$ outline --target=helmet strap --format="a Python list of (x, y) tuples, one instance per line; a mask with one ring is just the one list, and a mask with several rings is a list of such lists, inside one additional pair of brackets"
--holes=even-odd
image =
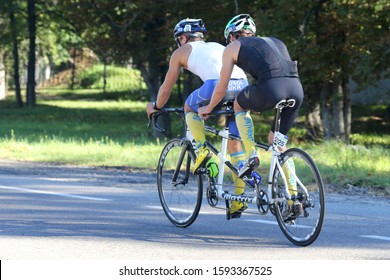
[(190, 41), (190, 36), (182, 33), (183, 34), (181, 34), (175, 38), (175, 42), (177, 43), (178, 47), (181, 47), (182, 45), (180, 41), (180, 37), (183, 35), (186, 39), (186, 42), (184, 43), (188, 43), (189, 39)]
[(180, 42), (180, 36), (182, 35), (186, 37), (186, 42), (184, 43), (188, 43), (189, 42), (191, 38), (198, 38), (203, 39), (204, 37), (205, 36), (201, 33), (195, 33), (197, 34), (191, 33), (185, 33), (187, 34), (182, 34), (176, 37), (175, 38), (175, 42), (177, 43), (178, 47), (181, 47), (182, 46)]
[(240, 36), (239, 32), (232, 32), (234, 33), (230, 33), (227, 38), (226, 40), (227, 44), (230, 44), (231, 42), (231, 37), (229, 36), (233, 36), (236, 40), (237, 39), (240, 37), (239, 34)]
[(177, 43), (178, 47), (181, 47), (180, 38), (179, 39), (180, 36), (176, 37), (175, 38), (175, 42)]
[(185, 41), (186, 45), (190, 39), (190, 36), (188, 35), (184, 35), (186, 39), (186, 43)]

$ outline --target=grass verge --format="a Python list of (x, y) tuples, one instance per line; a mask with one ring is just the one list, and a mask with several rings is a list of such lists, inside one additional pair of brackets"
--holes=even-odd
[[(63, 91), (41, 91), (37, 96), (38, 103), (35, 108), (17, 108), (12, 97), (5, 100), (0, 101), (1, 118), (0, 127), (0, 157), (9, 159), (92, 166), (126, 166), (155, 169), (161, 149), (166, 141), (154, 138), (152, 129), (146, 128), (147, 120), (145, 110), (145, 101), (134, 101), (130, 93), (101, 94), (97, 91)], [(293, 139), (289, 146), (297, 146), (303, 148), (313, 157), (321, 172), (325, 183), (335, 185), (343, 185), (350, 184), (358, 186), (390, 187), (390, 134), (377, 134), (372, 131), (366, 133), (360, 129), (359, 134), (354, 133), (351, 138), (351, 145), (338, 141), (330, 141), (322, 143), (294, 142), (294, 139), (301, 139), (303, 128), (296, 127), (291, 132), (290, 139)], [(263, 139), (268, 132), (270, 120), (270, 115), (259, 116), (255, 115), (256, 139)], [(267, 154), (263, 154), (262, 158), (266, 167)], [(265, 174), (268, 170), (262, 170)]]

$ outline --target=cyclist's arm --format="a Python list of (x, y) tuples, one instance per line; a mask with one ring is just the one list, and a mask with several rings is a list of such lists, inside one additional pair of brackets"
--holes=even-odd
[[(164, 81), (160, 87), (157, 95), (156, 104), (156, 108), (162, 108), (168, 101), (170, 97), (173, 88), (180, 74), (181, 67), (185, 67), (188, 59), (188, 48), (184, 48), (184, 46), (175, 51), (171, 56), (169, 64), (169, 68), (166, 74)], [(148, 117), (152, 113), (157, 111), (153, 109), (153, 104), (148, 102), (147, 107), (147, 111)], [(189, 52), (192, 50), (190, 48)]]
[(226, 93), (228, 85), (236, 60), (237, 55), (239, 48), (239, 43), (238, 45), (234, 42), (227, 46), (224, 51), (222, 61), (222, 66), (220, 74), (220, 78), (213, 92), (212, 97), (209, 104), (206, 106), (199, 108), (198, 112), (202, 119), (207, 119), (207, 117), (223, 98)]
[(180, 57), (180, 53), (178, 52), (174, 52), (171, 57), (169, 65), (169, 68), (166, 74), (164, 81), (160, 87), (157, 96), (156, 104), (158, 108), (162, 108), (168, 101), (170, 97), (173, 87), (175, 84), (180, 74), (181, 66)]

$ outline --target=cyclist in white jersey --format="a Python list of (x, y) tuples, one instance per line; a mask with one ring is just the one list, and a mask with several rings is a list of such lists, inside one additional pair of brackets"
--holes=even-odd
[[(191, 93), (185, 102), (184, 109), (186, 113), (186, 122), (189, 129), (193, 135), (198, 149), (197, 159), (194, 168), (193, 172), (197, 172), (201, 166), (208, 166), (212, 176), (217, 176), (218, 170), (216, 167), (215, 160), (208, 149), (204, 147), (205, 139), (204, 123), (197, 113), (200, 107), (208, 104), (219, 78), (222, 65), (222, 55), (225, 47), (220, 44), (213, 42), (206, 42), (203, 40), (206, 29), (201, 19), (183, 19), (175, 26), (173, 34), (178, 46), (170, 58), (169, 67), (163, 83), (160, 88), (155, 103), (147, 103), (147, 114), (149, 115), (163, 107), (168, 102), (174, 85), (179, 77), (181, 68), (188, 70), (199, 77), (204, 82), (202, 86)], [(246, 75), (240, 68), (234, 67), (229, 85), (228, 90), (238, 92), (248, 85)], [(238, 167), (245, 159), (245, 154), (242, 149), (240, 142), (228, 140), (228, 151), (231, 157), (231, 162)], [(236, 189), (235, 194), (242, 194), (244, 191), (245, 183), (233, 175), (233, 179), (235, 183)], [(230, 208), (231, 214), (245, 210), (242, 206), (234, 201)], [(229, 124), (229, 129), (232, 134), (239, 135), (234, 118)]]

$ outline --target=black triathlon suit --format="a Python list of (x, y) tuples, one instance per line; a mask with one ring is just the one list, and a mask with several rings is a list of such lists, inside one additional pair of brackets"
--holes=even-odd
[[(272, 37), (241, 37), (237, 39), (241, 44), (236, 65), (252, 76), (256, 81), (241, 91), (237, 97), (237, 102), (243, 109), (258, 112), (263, 112), (274, 108), (279, 101), (292, 98), (296, 100), (295, 106), (284, 108), (281, 115), (281, 121), (280, 132), (286, 135), (292, 126), (298, 114), (298, 111), (303, 101), (304, 95), (302, 86), (300, 82), (296, 62), (292, 61), (285, 45), (282, 41)], [(274, 124), (271, 129), (274, 131)]]

